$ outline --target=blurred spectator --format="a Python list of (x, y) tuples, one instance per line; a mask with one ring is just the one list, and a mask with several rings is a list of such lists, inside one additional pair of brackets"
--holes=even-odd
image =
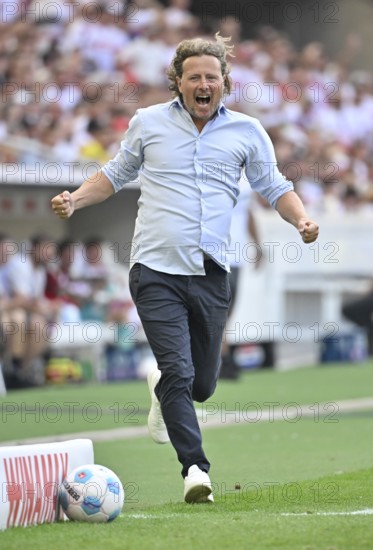
[(116, 329), (115, 334), (115, 347), (124, 350), (129, 350), (135, 347), (140, 342), (139, 337), (141, 328), (141, 322), (129, 290), (129, 268), (118, 261), (115, 243), (111, 244), (103, 243), (102, 251), (103, 253), (103, 260), (108, 272), (107, 300), (106, 321), (110, 323), (112, 327)]
[(100, 164), (104, 164), (110, 159), (109, 148), (113, 143), (113, 139), (114, 134), (108, 120), (91, 119), (87, 127), (87, 131), (91, 138), (80, 149), (80, 154), (83, 159), (97, 160)]
[(136, 3), (130, 2), (125, 6), (124, 18), (128, 26), (129, 32), (132, 38), (142, 34), (146, 28), (159, 24), (163, 18), (164, 8), (161, 3), (156, 0), (137, 0)]
[(84, 297), (81, 302), (81, 316), (83, 320), (94, 320), (100, 322), (104, 322), (106, 318), (107, 307), (108, 303), (108, 289), (109, 285), (108, 270), (103, 260), (102, 243), (101, 239), (96, 237), (86, 239), (81, 250), (81, 257), (79, 262), (77, 262), (73, 271), (73, 278), (75, 283), (84, 284), (87, 289)]
[(118, 24), (119, 20), (125, 20), (117, 13), (110, 11), (108, 6), (103, 2), (91, 2), (79, 7), (77, 14), (60, 43), (60, 51), (64, 55), (75, 50), (79, 50), (83, 57), (85, 64), (85, 71), (90, 72), (90, 71), (99, 70), (109, 73), (113, 70), (117, 54), (127, 46), (129, 42), (129, 37), (125, 30)]
[(71, 272), (75, 257), (77, 253), (76, 247), (77, 243), (66, 240), (58, 244), (58, 262), (53, 270), (48, 270), (47, 277), (45, 295), (50, 300), (54, 300), (58, 308), (58, 320), (63, 323), (76, 322), (81, 322), (81, 317), (80, 308), (85, 298), (90, 295), (91, 291), (89, 285), (78, 281), (74, 281)]
[(190, 13), (191, 4), (191, 0), (169, 0), (169, 5), (165, 8), (164, 13), (164, 20), (166, 24), (170, 28), (185, 28), (189, 26), (194, 24), (194, 16)]
[(43, 383), (44, 379), (44, 367), (48, 346), (48, 323), (56, 319), (58, 312), (58, 305), (48, 300), (45, 296), (47, 273), (46, 264), (55, 258), (55, 245), (47, 236), (39, 235), (32, 238), (30, 243), (24, 243), (19, 249), (13, 248), (13, 253), (10, 257), (5, 253), (10, 246), (11, 241), (3, 239), (3, 261), (0, 271), (3, 292), (2, 307), (2, 315), (3, 331), (5, 335), (5, 369), (9, 376), (8, 381), (11, 385), (24, 386)]
[[(121, 66), (127, 65), (138, 83), (146, 85), (166, 87), (167, 81), (165, 72), (169, 64), (168, 48), (163, 38), (166, 30), (162, 23), (147, 26), (143, 31), (142, 35), (135, 38), (126, 48), (122, 50), (118, 57)], [(148, 62), (151, 58), (151, 63)]]
[[(118, 260), (118, 251), (114, 244), (106, 243), (99, 238), (93, 236), (84, 241), (82, 248), (74, 247), (74, 260), (71, 264), (71, 251), (61, 252), (60, 268), (57, 275), (59, 280), (65, 287), (65, 295), (80, 306), (81, 320), (94, 320), (100, 322), (116, 323), (120, 326), (130, 322), (140, 324), (136, 309), (130, 295), (128, 283), (128, 268)], [(63, 264), (66, 265), (63, 276), (61, 270)], [(63, 243), (64, 248), (69, 245)]]

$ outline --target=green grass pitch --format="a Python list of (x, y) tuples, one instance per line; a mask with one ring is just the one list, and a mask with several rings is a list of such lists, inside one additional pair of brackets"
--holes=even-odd
[[(365, 512), (373, 509), (373, 407), (370, 403), (347, 412), (339, 403), (343, 401), (372, 398), (373, 364), (368, 363), (322, 366), (285, 372), (261, 371), (244, 373), (239, 382), (220, 382), (214, 396), (208, 404), (199, 405), (205, 450), (212, 463), (211, 474), (215, 495), (215, 505), (188, 505), (183, 502), (183, 486), (179, 465), (171, 445), (157, 446), (146, 435), (107, 442), (94, 441), (95, 461), (111, 468), (120, 476), (126, 491), (126, 499), (122, 514), (111, 524), (87, 524), (68, 522), (0, 531), (0, 548), (4, 550), (52, 548), (58, 550), (90, 548), (97, 549), (176, 549), (329, 550), (371, 550), (373, 546), (373, 516)], [(149, 404), (146, 381), (116, 384), (49, 387), (44, 389), (12, 392), (0, 400), (1, 414), (0, 440), (4, 442), (36, 437), (69, 435), (115, 428), (136, 428), (145, 426)], [(282, 419), (263, 419), (271, 406), (283, 412)], [(205, 416), (222, 421), (222, 425), (207, 429)], [(300, 405), (307, 405), (310, 415), (300, 414)]]

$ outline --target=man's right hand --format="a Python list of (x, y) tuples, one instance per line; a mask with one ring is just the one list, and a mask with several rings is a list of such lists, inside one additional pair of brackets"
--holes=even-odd
[(60, 219), (66, 219), (72, 216), (74, 212), (75, 208), (73, 199), (71, 193), (68, 191), (64, 191), (64, 192), (54, 197), (51, 201), (51, 205), (54, 212)]

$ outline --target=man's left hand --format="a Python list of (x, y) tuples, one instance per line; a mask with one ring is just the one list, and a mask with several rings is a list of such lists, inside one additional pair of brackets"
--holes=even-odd
[(317, 238), (319, 234), (319, 226), (316, 222), (305, 219), (301, 219), (298, 225), (298, 230), (301, 236), (304, 243), (310, 243), (314, 242)]

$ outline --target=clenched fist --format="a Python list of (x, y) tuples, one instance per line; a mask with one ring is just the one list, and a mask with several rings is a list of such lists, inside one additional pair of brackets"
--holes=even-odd
[(319, 234), (319, 227), (317, 223), (306, 219), (301, 219), (298, 225), (298, 229), (304, 243), (310, 243), (314, 242), (317, 238)]
[(66, 219), (70, 217), (73, 213), (75, 208), (71, 193), (68, 191), (64, 191), (64, 192), (54, 197), (51, 201), (51, 205), (54, 212), (60, 219)]

